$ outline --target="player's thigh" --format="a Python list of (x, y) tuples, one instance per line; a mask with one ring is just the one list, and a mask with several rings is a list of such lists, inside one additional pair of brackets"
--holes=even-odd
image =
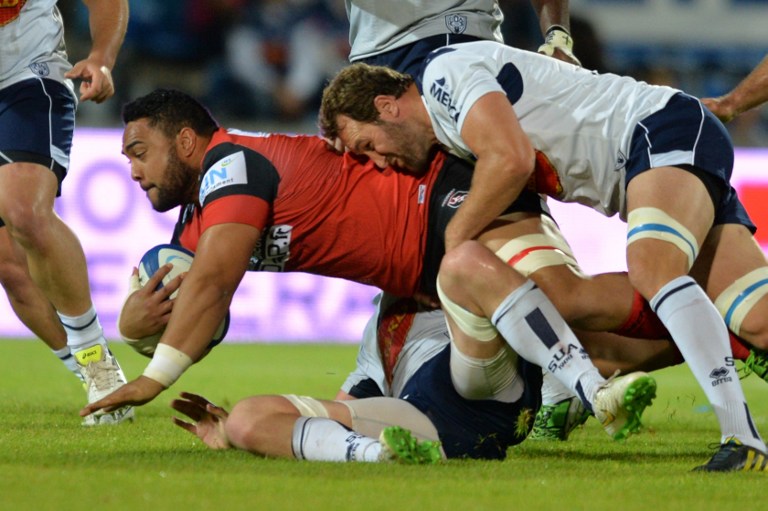
[(438, 432), (428, 417), (413, 405), (404, 400), (390, 397), (377, 397), (346, 401), (336, 404), (347, 408), (352, 422), (346, 425), (355, 431), (366, 436), (377, 438), (383, 429), (389, 426), (395, 425), (403, 427), (409, 430), (419, 439), (432, 441), (439, 440)]
[(655, 293), (658, 288), (673, 278), (688, 273), (714, 221), (714, 203), (703, 181), (693, 173), (678, 167), (660, 167), (645, 171), (633, 177), (627, 186), (628, 232), (627, 260), (630, 277), (633, 283), (646, 297)]
[(65, 86), (52, 80), (32, 79), (23, 81), (0, 90), (0, 214), (9, 224), (9, 218), (18, 213), (17, 204), (26, 204), (28, 210), (38, 211), (40, 204), (47, 206), (60, 191), (60, 184), (66, 173), (73, 136), (75, 103), (71, 93)]

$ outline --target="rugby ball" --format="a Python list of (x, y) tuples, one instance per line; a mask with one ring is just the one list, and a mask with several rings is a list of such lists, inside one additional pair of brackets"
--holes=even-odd
[[(139, 277), (139, 286), (144, 287), (152, 276), (163, 266), (169, 263), (173, 265), (171, 271), (166, 275), (158, 286), (158, 290), (181, 274), (190, 270), (195, 254), (181, 246), (172, 244), (161, 244), (150, 249), (143, 255), (138, 265)], [(152, 357), (163, 331), (137, 340), (125, 339), (126, 343), (142, 355)], [(207, 349), (210, 350), (223, 340), (228, 330), (230, 322), (230, 315), (229, 310), (226, 316), (215, 333)], [(171, 299), (175, 298), (178, 291), (170, 295)]]

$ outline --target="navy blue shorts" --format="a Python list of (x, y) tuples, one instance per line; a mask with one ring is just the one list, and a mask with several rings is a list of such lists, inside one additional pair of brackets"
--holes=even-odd
[(24, 162), (40, 164), (52, 170), (56, 175), (59, 182), (59, 191), (68, 167), (74, 129), (76, 104), (71, 92), (66, 86), (54, 80), (33, 78), (19, 82), (0, 91), (0, 165), (13, 162)]
[(413, 405), (428, 417), (436, 427), (446, 455), (451, 458), (504, 459), (508, 448), (521, 442), (526, 438), (532, 427), (534, 417), (541, 405), (542, 368), (518, 358), (518, 369), (525, 385), (524, 393), (516, 403), (504, 403), (492, 400), (466, 400), (455, 391), (450, 374), (450, 345), (447, 345), (441, 352), (423, 365), (410, 379), (404, 388), (400, 397)]
[(378, 55), (356, 60), (355, 62), (362, 62), (372, 65), (384, 66), (409, 75), (415, 78), (421, 76), (421, 68), (428, 54), (435, 49), (451, 44), (476, 41), (480, 40), (479, 38), (462, 34), (441, 34), (428, 37)]
[(626, 171), (626, 182), (643, 172), (652, 168), (669, 165), (679, 167), (694, 173), (703, 181), (713, 199), (715, 210), (715, 225), (730, 223), (744, 225), (753, 233), (757, 230), (730, 183), (734, 162), (734, 154), (732, 141), (724, 125), (705, 107), (695, 98), (682, 93), (672, 96), (664, 108), (642, 120), (634, 130)]

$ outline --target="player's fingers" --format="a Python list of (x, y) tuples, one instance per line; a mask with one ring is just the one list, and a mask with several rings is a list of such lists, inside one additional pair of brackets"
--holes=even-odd
[(167, 294), (169, 296), (179, 289), (183, 279), (184, 274), (180, 274), (175, 277), (167, 283), (165, 284), (163, 288)]
[(206, 412), (205, 407), (190, 401), (180, 399), (176, 399), (171, 402), (171, 407), (178, 412), (183, 414), (195, 421), (199, 421), (206, 416)]
[(199, 395), (192, 393), (180, 391), (180, 396), (185, 399), (194, 403), (195, 403), (204, 408), (208, 405), (214, 405), (203, 397)]
[(216, 405), (209, 403), (206, 407), (206, 411), (218, 419), (224, 419), (228, 418), (228, 412), (224, 409)]
[(135, 273), (132, 273), (129, 279), (129, 294), (130, 294), (137, 291), (141, 289), (140, 281), (139, 280), (139, 276), (137, 272), (133, 272)]
[(193, 434), (197, 433), (195, 425), (191, 424), (180, 419), (176, 417), (172, 417), (172, 419), (173, 423), (180, 427)]
[(148, 280), (144, 287), (144, 288), (148, 289), (149, 293), (153, 292), (158, 286), (160, 286), (164, 277), (169, 274), (172, 269), (172, 265), (169, 263), (160, 267)]

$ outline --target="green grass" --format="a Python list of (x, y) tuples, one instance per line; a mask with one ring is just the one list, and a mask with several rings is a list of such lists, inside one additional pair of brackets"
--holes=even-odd
[[(689, 471), (709, 458), (718, 439), (717, 423), (686, 366), (658, 372), (659, 396), (645, 416), (646, 429), (623, 443), (611, 441), (592, 419), (565, 444), (527, 442), (512, 449), (504, 462), (451, 461), (437, 466), (407, 466), (317, 463), (262, 459), (237, 451), (210, 451), (189, 434), (171, 424), (168, 403), (180, 389), (200, 393), (218, 404), (229, 405), (245, 396), (258, 393), (303, 393), (331, 399), (354, 362), (357, 347), (334, 345), (222, 345), (201, 364), (189, 370), (172, 389), (138, 410), (134, 424), (100, 428), (82, 428), (77, 414), (85, 395), (75, 380), (40, 342), (0, 341), (0, 403), (0, 510), (273, 510), (484, 510), (488, 509), (621, 511), (681, 509), (722, 511), (763, 508), (766, 474), (702, 474)], [(753, 376), (743, 381), (758, 429), (768, 435), (768, 402), (765, 398), (766, 383)], [(147, 362), (122, 344), (112, 345), (129, 378), (140, 373)]]

